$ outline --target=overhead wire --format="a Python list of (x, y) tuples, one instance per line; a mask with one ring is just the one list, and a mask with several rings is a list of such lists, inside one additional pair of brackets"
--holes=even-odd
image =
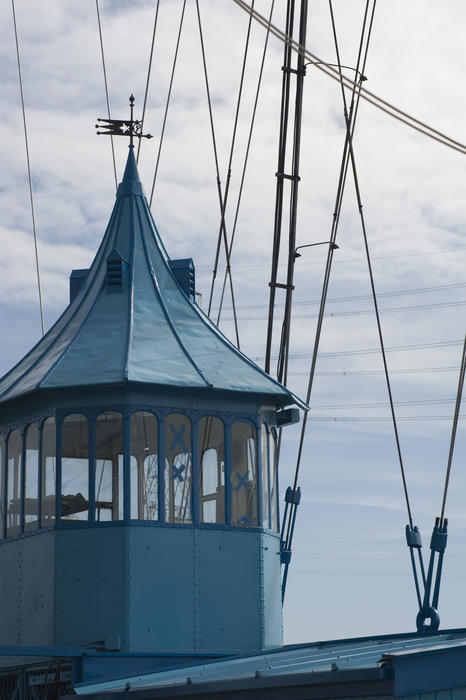
[[(103, 72), (108, 117), (109, 121), (111, 118), (111, 114), (107, 78), (106, 66), (104, 48), (102, 30), (100, 13), (99, 4), (99, 0), (96, 0), (96, 8), (101, 52)], [(110, 136), (111, 147), (115, 182), (115, 188), (118, 189), (118, 182), (116, 166), (115, 152), (114, 148), (113, 135)]]
[[(447, 347), (457, 346), (463, 344), (463, 340), (440, 341), (433, 343), (411, 344), (407, 345), (386, 347), (385, 350), (386, 353), (390, 352), (407, 351), (420, 349), (422, 350), (427, 349)], [(326, 357), (349, 356), (372, 354), (380, 354), (380, 348), (364, 348), (362, 349), (324, 352), (319, 353), (321, 358)], [(295, 353), (289, 357), (295, 359), (309, 359), (313, 356), (309, 354), (299, 354)], [(254, 360), (257, 362), (264, 360), (264, 356), (254, 356)]]
[[(431, 304), (390, 307), (379, 309), (379, 314), (404, 312), (419, 311), (457, 307), (466, 305), (466, 301), (462, 300), (454, 302), (440, 302)], [(362, 309), (360, 310), (350, 310), (338, 312), (328, 311), (324, 313), (324, 318), (353, 317), (358, 316), (371, 315), (375, 313), (374, 309)], [(294, 314), (293, 319), (311, 319), (320, 318), (320, 314)], [(241, 316), (241, 320), (245, 322), (249, 321), (268, 320), (268, 316)], [(223, 319), (226, 321), (233, 320), (227, 317)]]
[[(466, 145), (458, 141), (405, 112), (386, 100), (379, 97), (367, 89), (361, 87), (361, 98), (400, 122), (438, 142), (461, 153), (466, 154)], [(338, 71), (333, 69), (331, 65), (321, 59), (305, 47), (300, 45), (284, 32), (272, 24), (243, 0), (231, 0), (247, 13), (252, 13), (256, 21), (266, 28), (270, 26), (271, 33), (281, 41), (291, 46), (294, 51), (303, 52), (310, 61), (322, 72), (332, 79), (342, 83), (345, 87), (351, 89), (352, 81), (344, 75), (340, 76)]]
[(28, 175), (30, 201), (32, 222), (33, 235), (35, 258), (36, 273), (38, 289), (38, 294), (41, 324), (42, 336), (45, 336), (45, 329), (43, 307), (41, 283), (37, 235), (35, 218), (34, 201), (32, 183), (29, 149), (26, 115), (23, 87), (21, 66), (18, 35), (14, 0), (12, 0), (12, 8), (15, 38), (17, 60), (23, 122), (26, 155)]
[(176, 66), (184, 18), (186, 5), (186, 0), (183, 0), (183, 2), (178, 31), (171, 73), (170, 77), (169, 86), (165, 108), (157, 155), (152, 184), (149, 206), (152, 206), (153, 197), (160, 159), (162, 146), (165, 132), (167, 118), (170, 102)]
[[(150, 79), (152, 64), (154, 49), (159, 10), (160, 0), (156, 0), (156, 5), (152, 36), (150, 52), (146, 82), (145, 89), (142, 112), (141, 121), (141, 134), (143, 131), (144, 122), (146, 109), (148, 93)], [(139, 162), (139, 158), (142, 138), (138, 138), (138, 144), (136, 160), (137, 164)]]

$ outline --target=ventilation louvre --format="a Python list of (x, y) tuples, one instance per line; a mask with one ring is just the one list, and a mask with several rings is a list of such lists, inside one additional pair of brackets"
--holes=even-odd
[(124, 260), (116, 250), (113, 250), (107, 259), (106, 280), (106, 287), (109, 292), (121, 292), (123, 288), (123, 284), (125, 272), (126, 264)]
[(195, 270), (192, 258), (171, 260), (168, 261), (172, 272), (181, 288), (191, 301), (195, 301)]

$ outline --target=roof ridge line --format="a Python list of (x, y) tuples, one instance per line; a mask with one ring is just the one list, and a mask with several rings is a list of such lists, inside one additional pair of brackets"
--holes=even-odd
[[(69, 352), (83, 327), (96, 305), (99, 297), (97, 293), (94, 300), (90, 306), (82, 322), (74, 335), (63, 351), (52, 364), (36, 386), (40, 387), (47, 380), (63, 359)], [(92, 284), (89, 284), (85, 296), (89, 294)], [(118, 218), (121, 218), (121, 205), (118, 209)], [(96, 265), (96, 273), (100, 266), (101, 265)], [(114, 235), (117, 228), (115, 226)], [(102, 255), (104, 250), (102, 249)]]
[[(144, 252), (149, 269), (153, 285), (160, 302), (163, 313), (170, 328), (175, 337), (177, 342), (184, 354), (207, 386), (213, 388), (213, 385), (207, 380), (202, 371), (197, 365), (189, 354), (176, 329), (172, 321), (159, 287), (159, 284), (153, 268), (152, 261), (148, 253), (146, 242), (143, 235), (141, 236)], [(138, 206), (136, 209), (141, 229), (142, 230), (141, 212), (140, 212)], [(162, 256), (165, 265), (169, 268), (169, 267), (166, 261)]]
[(130, 289), (128, 310), (125, 358), (125, 363), (123, 373), (124, 379), (129, 380), (129, 368), (130, 358), (132, 354), (132, 333), (134, 317), (134, 248), (135, 244), (134, 235), (134, 211), (136, 203), (135, 199), (132, 203), (130, 214), (131, 221), (130, 232), (130, 256), (129, 265), (131, 278), (129, 288)]
[[(63, 335), (74, 319), (76, 314), (81, 306), (77, 306), (56, 336), (45, 348), (39, 355), (34, 362), (25, 369), (14, 382), (11, 383), (0, 395), (0, 401), (9, 392), (34, 368), (35, 368), (53, 346)], [(68, 305), (60, 316), (44, 337), (40, 339), (26, 355), (0, 379), (2, 382), (23, 362), (30, 356), (33, 352), (53, 330), (64, 316), (70, 305)], [(94, 270), (94, 279), (100, 265), (101, 258), (106, 247), (102, 245), (105, 239), (105, 234), (93, 262)], [(37, 388), (41, 386), (43, 382), (66, 353), (67, 347), (52, 366), (33, 388)], [(120, 211), (121, 207), (115, 206), (110, 219), (105, 233), (109, 230), (115, 218), (121, 215)], [(81, 302), (88, 296), (92, 284), (89, 284)], [(94, 307), (94, 302), (86, 315), (86, 320), (90, 311)]]

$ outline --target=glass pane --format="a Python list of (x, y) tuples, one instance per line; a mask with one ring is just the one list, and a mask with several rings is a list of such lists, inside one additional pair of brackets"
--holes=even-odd
[(131, 461), (131, 512), (130, 517), (134, 519), (147, 520), (158, 520), (158, 425), (156, 417), (148, 412), (139, 412), (132, 415), (131, 420)]
[(7, 450), (7, 536), (11, 536), (19, 534), (20, 530), (20, 493), (21, 471), (21, 435), (19, 430), (13, 430), (8, 437)]
[(262, 478), (261, 482), (262, 488), (262, 525), (266, 528), (270, 528), (270, 515), (269, 492), (269, 455), (268, 436), (266, 426), (262, 424), (261, 429), (261, 474)]
[(0, 437), (0, 537), (4, 537), (3, 529), (4, 497), (4, 473), (5, 465), (4, 467), (5, 446), (3, 437)]
[(56, 476), (56, 428), (54, 418), (48, 418), (44, 423), (42, 429), (42, 473), (41, 496), (41, 527), (48, 527), (53, 526), (55, 519), (55, 498)]
[(222, 421), (215, 417), (204, 417), (199, 421), (198, 432), (199, 493), (200, 511), (200, 521), (210, 523), (225, 523), (225, 490), (224, 467), (224, 426)]
[(271, 529), (275, 531), (279, 531), (279, 521), (278, 514), (279, 516), (278, 501), (278, 459), (277, 436), (276, 432), (273, 428), (270, 433), (272, 439), (270, 445), (270, 486), (271, 496), (270, 500), (271, 508)]
[(32, 425), (27, 428), (25, 450), (25, 490), (24, 513), (24, 527), (25, 531), (37, 529), (38, 525), (38, 493), (39, 449), (39, 433), (36, 425)]
[(186, 416), (179, 414), (170, 414), (165, 420), (166, 457), (165, 464), (165, 505), (167, 522), (178, 523), (192, 523), (191, 497), (191, 463), (192, 457), (191, 434), (191, 421)]
[(95, 485), (96, 521), (119, 520), (123, 518), (123, 423), (122, 414), (115, 412), (104, 412), (99, 415), (96, 421), (96, 481)]
[(88, 490), (89, 486), (88, 463), (88, 423), (86, 417), (80, 414), (73, 414), (66, 417), (63, 423), (62, 430), (62, 486), (61, 519), (65, 521), (88, 520)]
[(231, 476), (232, 496), (232, 524), (236, 526), (258, 526), (257, 477), (257, 453), (255, 429), (251, 423), (237, 421), (233, 424), (232, 433), (232, 472)]

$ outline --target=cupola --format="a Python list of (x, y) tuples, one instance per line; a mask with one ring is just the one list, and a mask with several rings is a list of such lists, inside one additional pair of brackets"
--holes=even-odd
[(196, 305), (194, 298), (194, 268), (191, 260), (170, 261), (158, 233), (141, 186), (132, 146), (106, 232), (90, 269), (76, 271), (70, 282), (71, 302), (56, 323), (32, 350), (0, 380), (0, 618), (0, 644), (47, 645), (102, 645), (125, 650), (155, 650), (168, 653), (243, 651), (281, 645), (280, 553), (276, 427), (283, 422), (283, 407), (302, 403), (234, 347)]

